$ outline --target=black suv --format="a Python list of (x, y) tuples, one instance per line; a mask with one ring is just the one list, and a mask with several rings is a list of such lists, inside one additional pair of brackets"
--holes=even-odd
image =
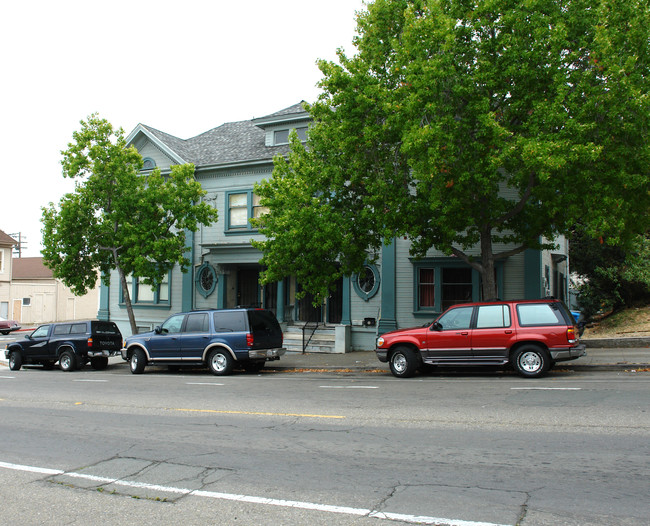
[(52, 369), (57, 360), (62, 371), (71, 371), (90, 362), (92, 367), (97, 370), (103, 370), (108, 364), (108, 358), (118, 354), (122, 346), (122, 336), (116, 324), (110, 321), (78, 321), (41, 325), (24, 339), (6, 345), (5, 356), (9, 361), (9, 368), (15, 371), (20, 369), (23, 364), (33, 364), (42, 365), (47, 369)]
[(171, 367), (207, 365), (214, 375), (228, 375), (238, 363), (247, 371), (256, 372), (263, 368), (267, 360), (276, 360), (287, 351), (282, 347), (283, 337), (279, 323), (271, 311), (257, 308), (237, 308), (233, 309), (203, 310), (181, 313), (172, 315), (160, 326), (156, 327), (154, 331), (137, 334), (127, 338), (122, 353), (122, 358), (130, 363), (130, 371), (135, 374), (141, 374), (147, 364), (163, 364)]

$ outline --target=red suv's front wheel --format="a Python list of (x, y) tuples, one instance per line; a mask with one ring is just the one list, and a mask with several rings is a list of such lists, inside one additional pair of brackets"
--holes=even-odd
[(395, 377), (406, 378), (413, 376), (421, 363), (419, 355), (413, 350), (407, 347), (399, 346), (391, 354), (389, 362), (390, 370)]

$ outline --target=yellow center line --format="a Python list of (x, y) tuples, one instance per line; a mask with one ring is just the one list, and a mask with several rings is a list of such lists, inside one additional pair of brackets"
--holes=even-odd
[(171, 408), (172, 411), (208, 413), (221, 414), (255, 415), (268, 416), (288, 416), (293, 417), (316, 418), (341, 419), (345, 419), (345, 416), (335, 415), (304, 414), (294, 413), (257, 412), (245, 411), (223, 410), (200, 409)]

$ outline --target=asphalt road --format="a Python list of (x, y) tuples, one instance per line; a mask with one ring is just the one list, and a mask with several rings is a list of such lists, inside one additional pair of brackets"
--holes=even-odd
[(72, 373), (29, 368), (14, 372), (0, 366), (0, 514), (5, 524), (322, 524), (451, 524), (460, 526), (495, 525), (628, 525), (650, 524), (650, 375), (626, 372), (560, 373), (535, 381), (492, 371), (440, 374), (399, 381), (388, 374), (273, 373), (240, 374), (220, 379), (202, 371), (169, 372), (162, 368), (148, 368), (145, 375), (131, 376), (125, 363), (113, 362), (106, 371), (83, 370)]

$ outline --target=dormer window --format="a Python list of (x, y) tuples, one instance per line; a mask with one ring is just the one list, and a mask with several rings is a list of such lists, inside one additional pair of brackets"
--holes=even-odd
[(156, 167), (156, 163), (155, 162), (152, 158), (148, 157), (147, 157), (143, 159), (143, 170), (152, 170)]
[(291, 129), (295, 129), (300, 140), (300, 141), (305, 142), (307, 139), (307, 127), (302, 127), (298, 128), (292, 128), (280, 130), (276, 130), (274, 133), (274, 145), (280, 145), (289, 143), (289, 136)]

